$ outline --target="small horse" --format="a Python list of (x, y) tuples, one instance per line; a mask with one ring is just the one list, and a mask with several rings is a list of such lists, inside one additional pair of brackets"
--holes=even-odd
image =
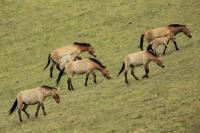
[(95, 70), (96, 70), (100, 71), (103, 75), (105, 77), (108, 79), (110, 79), (111, 78), (108, 70), (101, 62), (96, 59), (92, 58), (88, 58), (90, 59), (85, 59), (74, 61), (72, 61), (66, 64), (62, 70), (62, 72), (61, 70), (57, 79), (57, 86), (64, 72), (65, 73), (66, 73), (68, 78), (67, 82), (69, 91), (74, 90), (71, 79), (72, 79), (74, 73), (79, 74), (86, 74), (86, 77), (85, 86), (87, 86), (87, 82), (90, 74), (93, 74), (94, 80), (95, 85), (96, 83), (96, 77)]
[(57, 69), (60, 71), (64, 65), (68, 62), (76, 60), (76, 58), (80, 59), (82, 58), (78, 55), (83, 52), (88, 51), (88, 53), (94, 56), (95, 57), (96, 57), (96, 53), (94, 48), (91, 44), (87, 43), (74, 42), (74, 44), (72, 45), (70, 45), (60, 48), (54, 50), (49, 54), (48, 59), (47, 65), (43, 68), (46, 69), (52, 60), (52, 64), (50, 68), (50, 76), (52, 79), (53, 75), (53, 69), (56, 64)]
[(152, 51), (156, 54), (154, 55), (157, 55), (156, 50), (157, 47), (161, 45), (164, 45), (165, 47), (169, 47), (167, 46), (170, 40), (170, 38), (171, 38), (169, 34), (168, 34), (160, 37), (155, 38), (154, 40), (150, 42), (148, 47), (147, 46), (147, 50), (150, 48), (148, 48), (150, 45), (152, 49), (150, 50), (154, 50)]
[(155, 62), (157, 65), (163, 68), (165, 67), (165, 66), (161, 57), (156, 56), (152, 53), (149, 51), (140, 51), (135, 53), (129, 54), (124, 58), (124, 59), (122, 67), (120, 71), (117, 76), (118, 76), (125, 70), (124, 74), (125, 78), (125, 82), (128, 84), (127, 76), (129, 68), (131, 68), (131, 73), (133, 77), (137, 80), (139, 80), (137, 76), (134, 74), (134, 70), (136, 67), (144, 65), (145, 71), (146, 74), (142, 77), (145, 78), (149, 78), (148, 76), (149, 70), (149, 66), (148, 66), (151, 61)]
[(60, 100), (58, 92), (59, 92), (59, 89), (53, 87), (47, 86), (40, 86), (42, 87), (38, 87), (31, 89), (19, 92), (17, 95), (16, 99), (11, 108), (9, 111), (9, 115), (11, 115), (15, 110), (17, 106), (18, 110), (18, 113), (20, 122), (22, 122), (21, 113), (22, 110), (27, 116), (29, 120), (30, 116), (27, 112), (26, 110), (29, 104), (30, 105), (38, 104), (37, 110), (35, 114), (35, 118), (36, 117), (38, 116), (38, 112), (41, 106), (43, 110), (43, 114), (46, 115), (45, 108), (43, 102), (44, 101), (46, 97), (51, 96), (53, 97), (56, 102), (56, 103), (60, 103)]
[[(159, 36), (163, 36), (167, 34), (171, 34), (170, 35), (169, 41), (172, 40), (175, 46), (176, 50), (180, 50), (179, 49), (177, 46), (176, 39), (175, 41), (175, 36), (179, 33), (183, 32), (184, 34), (190, 38), (192, 37), (192, 33), (191, 32), (187, 27), (186, 25), (174, 24), (170, 24), (170, 25), (158, 28), (152, 29), (147, 31), (143, 34), (141, 35), (140, 46), (141, 50), (143, 50), (143, 43), (144, 37), (148, 43), (149, 44), (152, 40), (153, 42), (153, 39)], [(165, 45), (165, 48), (163, 52), (163, 56), (164, 55), (167, 47)]]

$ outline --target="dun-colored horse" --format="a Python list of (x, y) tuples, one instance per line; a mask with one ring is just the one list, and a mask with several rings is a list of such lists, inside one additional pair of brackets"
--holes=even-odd
[(36, 88), (23, 91), (19, 92), (17, 95), (16, 99), (11, 108), (9, 112), (9, 116), (10, 115), (15, 111), (16, 107), (18, 108), (18, 112), (20, 123), (22, 120), (21, 115), (21, 111), (22, 111), (27, 115), (28, 119), (30, 115), (28, 114), (26, 110), (29, 104), (30, 105), (38, 104), (37, 110), (35, 114), (35, 118), (36, 117), (38, 116), (38, 112), (41, 106), (43, 110), (43, 114), (46, 115), (45, 108), (43, 102), (44, 101), (46, 97), (51, 96), (53, 97), (57, 104), (58, 102), (59, 104), (60, 100), (58, 92), (58, 89), (53, 87), (47, 86), (42, 86), (40, 87), (36, 87)]
[(96, 70), (100, 71), (103, 75), (105, 77), (108, 79), (110, 79), (111, 78), (108, 70), (103, 64), (102, 66), (102, 63), (97, 60), (93, 58), (89, 58), (89, 59), (78, 60), (76, 61), (72, 61), (66, 64), (62, 70), (62, 72), (61, 70), (57, 79), (57, 86), (64, 72), (65, 73), (66, 73), (68, 78), (67, 82), (68, 86), (68, 90), (74, 90), (74, 87), (73, 87), (71, 79), (72, 79), (74, 73), (77, 74), (86, 74), (86, 77), (85, 86), (87, 86), (87, 82), (90, 74), (93, 74), (94, 78), (94, 82), (96, 85), (96, 77), (95, 70)]
[[(141, 50), (143, 50), (143, 43), (144, 37), (148, 43), (148, 44), (152, 41), (159, 36), (161, 37), (165, 35), (170, 34), (169, 42), (171, 40), (172, 40), (175, 46), (176, 50), (180, 50), (179, 49), (177, 46), (176, 39), (175, 41), (175, 36), (179, 33), (183, 32), (184, 34), (190, 38), (192, 37), (192, 33), (191, 32), (186, 26), (187, 25), (173, 24), (170, 25), (158, 28), (152, 29), (147, 31), (143, 34), (142, 34), (141, 38), (140, 45)], [(165, 45), (165, 48), (163, 52), (164, 55), (167, 47)]]
[[(148, 47), (151, 47), (151, 48), (155, 54), (156, 55), (157, 55), (156, 50), (157, 47), (161, 45), (164, 45), (165, 47), (169, 47), (167, 46), (170, 40), (170, 36), (168, 33), (167, 35), (160, 37), (155, 38), (154, 40), (150, 42)], [(146, 48), (148, 49), (150, 48)]]
[(128, 81), (127, 76), (129, 68), (131, 68), (131, 73), (133, 77), (137, 80), (139, 80), (137, 76), (134, 74), (134, 70), (136, 67), (144, 65), (145, 71), (146, 74), (142, 77), (145, 78), (150, 78), (148, 77), (149, 69), (149, 64), (152, 60), (154, 62), (159, 66), (163, 68), (166, 66), (163, 63), (163, 61), (161, 57), (156, 56), (152, 53), (149, 51), (139, 51), (141, 52), (131, 53), (133, 54), (128, 54), (124, 59), (122, 67), (119, 73), (118, 72), (118, 76), (125, 70), (124, 74), (125, 78), (125, 81), (128, 85)]
[(48, 59), (47, 65), (43, 68), (46, 69), (52, 60), (52, 64), (50, 68), (50, 76), (52, 79), (53, 75), (53, 69), (56, 64), (57, 69), (60, 70), (61, 70), (66, 63), (72, 61), (76, 60), (76, 58), (80, 59), (82, 58), (78, 55), (83, 52), (88, 51), (88, 53), (94, 56), (95, 57), (96, 57), (96, 53), (94, 48), (91, 44), (87, 43), (82, 43), (76, 42), (72, 45), (70, 45), (60, 48), (54, 50), (49, 54)]

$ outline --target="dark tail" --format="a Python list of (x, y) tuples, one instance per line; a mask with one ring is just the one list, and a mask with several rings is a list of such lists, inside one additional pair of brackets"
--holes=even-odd
[(146, 34), (142, 34), (141, 36), (140, 43), (140, 49), (143, 50), (143, 43), (144, 35)]
[(9, 115), (10, 115), (14, 112), (16, 108), (18, 103), (17, 99), (16, 99), (11, 108), (9, 111)]
[(121, 74), (125, 67), (125, 64), (124, 61), (121, 69), (117, 76), (119, 76)]
[(42, 69), (46, 69), (49, 65), (51, 60), (51, 54), (49, 54), (48, 59), (47, 65)]
[(65, 66), (60, 72), (58, 77), (57, 80), (57, 84), (55, 85), (58, 85), (63, 74), (65, 69)]

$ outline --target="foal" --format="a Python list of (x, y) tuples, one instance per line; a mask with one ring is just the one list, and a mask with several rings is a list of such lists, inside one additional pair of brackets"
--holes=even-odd
[(68, 86), (68, 90), (74, 90), (74, 87), (73, 87), (71, 79), (72, 79), (74, 73), (79, 74), (86, 74), (86, 77), (85, 86), (87, 86), (87, 82), (90, 74), (93, 74), (94, 80), (95, 85), (96, 83), (96, 77), (95, 70), (96, 70), (100, 71), (103, 75), (105, 77), (108, 79), (110, 79), (111, 78), (108, 70), (105, 66), (101, 65), (103, 64), (97, 60), (93, 58), (89, 58), (89, 59), (78, 60), (76, 61), (72, 61), (65, 65), (63, 69), (62, 68), (62, 72), (61, 70), (57, 79), (57, 86), (64, 72), (65, 73), (66, 73), (68, 78), (67, 82)]
[(52, 64), (50, 68), (50, 76), (52, 79), (53, 75), (53, 69), (56, 64), (57, 69), (60, 70), (61, 70), (66, 63), (72, 61), (76, 60), (76, 58), (80, 59), (82, 58), (78, 55), (83, 52), (88, 51), (88, 53), (94, 56), (95, 57), (96, 57), (96, 53), (94, 48), (91, 44), (87, 43), (74, 42), (74, 44), (70, 45), (60, 48), (54, 50), (49, 54), (48, 59), (47, 65), (43, 68), (46, 69), (52, 60)]
[(10, 110), (9, 111), (9, 115), (11, 115), (15, 110), (17, 106), (18, 110), (19, 118), (20, 122), (22, 122), (21, 113), (22, 110), (27, 116), (29, 120), (29, 115), (26, 110), (29, 104), (30, 105), (38, 104), (37, 110), (35, 114), (35, 118), (36, 117), (38, 116), (38, 112), (41, 106), (43, 110), (43, 114), (46, 115), (45, 108), (43, 102), (44, 101), (46, 97), (51, 96), (53, 97), (56, 102), (56, 103), (60, 103), (60, 100), (58, 92), (59, 90), (56, 88), (48, 86), (40, 86), (42, 87), (38, 87), (31, 89), (19, 92), (17, 95), (17, 97)]
[(156, 50), (157, 47), (161, 45), (164, 45), (165, 47), (169, 47), (167, 46), (171, 38), (170, 34), (168, 34), (166, 35), (157, 37), (152, 41), (150, 42), (148, 48), (149, 46), (152, 47), (153, 52), (157, 55)]
[[(141, 35), (140, 46), (141, 50), (143, 50), (143, 43), (144, 37), (148, 43), (149, 44), (152, 40), (153, 42), (153, 39), (159, 36), (163, 36), (167, 34), (171, 34), (171, 39), (170, 37), (169, 41), (172, 40), (175, 46), (176, 50), (180, 50), (179, 49), (177, 46), (177, 44), (175, 38), (176, 35), (182, 32), (187, 36), (190, 38), (192, 37), (192, 33), (191, 32), (187, 27), (186, 25), (175, 24), (172, 24), (162, 27), (157, 28), (148, 30), (149, 31), (143, 32), (145, 33)], [(164, 55), (167, 47), (165, 45), (165, 48), (163, 52), (163, 56)]]
[(119, 73), (118, 72), (118, 76), (125, 70), (124, 74), (125, 78), (125, 82), (128, 84), (127, 76), (129, 68), (131, 68), (131, 73), (133, 77), (137, 80), (139, 80), (134, 73), (134, 70), (136, 67), (144, 65), (145, 71), (146, 74), (142, 77), (145, 78), (149, 78), (148, 76), (149, 70), (149, 66), (148, 66), (151, 61), (155, 62), (157, 65), (163, 68), (166, 66), (164, 65), (161, 57), (156, 56), (152, 53), (149, 51), (139, 51), (141, 52), (131, 53), (133, 54), (128, 54), (124, 59), (122, 67)]

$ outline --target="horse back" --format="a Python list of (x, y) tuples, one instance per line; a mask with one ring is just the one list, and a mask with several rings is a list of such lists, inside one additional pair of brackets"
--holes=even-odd
[(43, 96), (42, 91), (40, 87), (38, 87), (36, 88), (22, 91), (19, 93), (18, 93), (17, 97), (18, 101), (22, 101), (23, 103), (30, 104), (34, 104), (38, 102), (41, 102), (43, 100)]
[(152, 41), (154, 38), (164, 36), (171, 33), (170, 32), (170, 31), (168, 27), (159, 27), (161, 28), (156, 28), (149, 30), (145, 32), (145, 37), (148, 43)]

